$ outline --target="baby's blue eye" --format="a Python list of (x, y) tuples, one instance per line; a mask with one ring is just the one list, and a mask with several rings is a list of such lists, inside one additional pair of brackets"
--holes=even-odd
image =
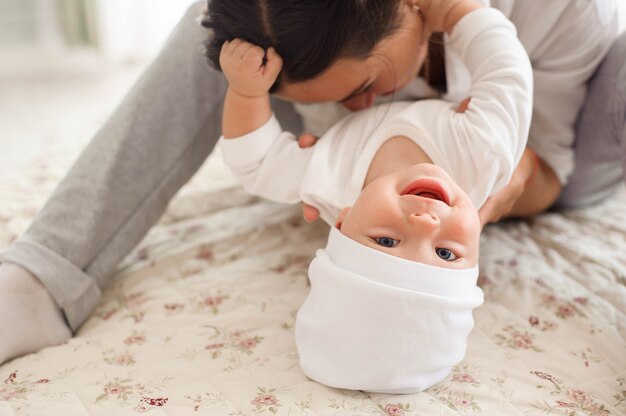
[(439, 257), (444, 260), (449, 261), (453, 261), (457, 259), (456, 255), (450, 250), (445, 248), (436, 248), (436, 252)]
[(387, 237), (377, 237), (379, 238), (374, 238), (374, 241), (378, 244), (384, 247), (391, 248), (396, 247), (399, 242), (400, 241)]

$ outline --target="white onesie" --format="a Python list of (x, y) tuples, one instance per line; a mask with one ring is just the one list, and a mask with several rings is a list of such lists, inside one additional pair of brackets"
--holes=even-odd
[(302, 201), (319, 209), (322, 219), (332, 225), (343, 207), (352, 205), (363, 188), (365, 177), (373, 157), (384, 142), (395, 136), (405, 136), (419, 145), (435, 164), (443, 168), (470, 197), (478, 209), (489, 195), (504, 187), (508, 182), (526, 146), (532, 111), (532, 70), (527, 54), (517, 38), (514, 26), (498, 10), (486, 8), (471, 12), (459, 21), (451, 33), (449, 47), (454, 49), (465, 63), (472, 77), (469, 93), (472, 102), (464, 113), (457, 113), (454, 104), (436, 99), (408, 103), (400, 102), (385, 104), (351, 114), (337, 123), (311, 148), (300, 149), (293, 133), (283, 131), (274, 117), (257, 130), (236, 139), (219, 139), (225, 162), (242, 181), (248, 192), (279, 202), (296, 203)]

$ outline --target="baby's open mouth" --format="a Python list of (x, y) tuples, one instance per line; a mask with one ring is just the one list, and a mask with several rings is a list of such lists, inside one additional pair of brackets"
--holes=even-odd
[(449, 206), (450, 204), (450, 199), (446, 190), (440, 182), (431, 178), (423, 178), (415, 181), (410, 184), (402, 191), (401, 195), (415, 195), (421, 197), (442, 201)]

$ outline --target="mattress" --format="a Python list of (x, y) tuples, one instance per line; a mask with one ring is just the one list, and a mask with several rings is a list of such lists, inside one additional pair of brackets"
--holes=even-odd
[[(328, 230), (323, 224), (307, 224), (301, 219), (299, 207), (275, 204), (247, 195), (215, 154), (173, 200), (164, 216), (135, 250), (125, 259), (94, 313), (70, 341), (0, 365), (0, 415), (130, 415), (141, 412), (156, 415), (510, 415), (626, 415), (626, 193), (621, 191), (604, 204), (583, 210), (544, 214), (530, 221), (511, 221), (487, 227), (482, 237), (479, 283), (485, 294), (485, 304), (474, 312), (476, 324), (469, 338), (467, 356), (442, 383), (418, 394), (390, 395), (331, 389), (308, 379), (300, 369), (294, 339), (294, 318), (309, 290), (306, 271), (315, 250), (324, 245)], [(0, 250), (24, 231), (77, 153), (60, 151), (0, 180)]]

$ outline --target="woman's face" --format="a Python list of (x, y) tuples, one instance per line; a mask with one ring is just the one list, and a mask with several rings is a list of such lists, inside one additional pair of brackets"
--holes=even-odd
[(389, 94), (407, 85), (417, 74), (425, 59), (427, 50), (427, 41), (430, 34), (421, 16), (412, 12), (408, 6), (402, 9), (402, 22), (400, 27), (395, 33), (380, 41), (370, 56), (364, 59), (350, 59), (344, 58), (337, 61), (318, 77), (304, 82), (285, 84), (274, 94), (286, 100), (304, 103), (312, 103), (333, 101), (340, 102), (350, 110), (354, 111), (369, 107), (377, 96)]

